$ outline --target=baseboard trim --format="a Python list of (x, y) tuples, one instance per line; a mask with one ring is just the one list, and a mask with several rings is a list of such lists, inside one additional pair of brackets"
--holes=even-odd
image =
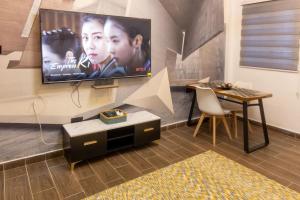
[(6, 161), (0, 163), (0, 172), (4, 170), (6, 170), (18, 167), (24, 166), (27, 164), (31, 164), (36, 162), (40, 162), (46, 160), (61, 156), (63, 156), (64, 152), (63, 149), (57, 149), (59, 150), (55, 150), (42, 153), (36, 154), (29, 156)]
[[(294, 138), (300, 139), (300, 134), (294, 132), (281, 128), (271, 125), (267, 124), (267, 128), (271, 130), (273, 130), (283, 134), (286, 135), (290, 136)], [(249, 119), (250, 123), (254, 123), (253, 124), (258, 126), (262, 126), (262, 123), (258, 121), (251, 119)], [(243, 120), (243, 118), (239, 116), (238, 115), (239, 120)]]
[[(268, 129), (275, 131), (276, 131), (285, 135), (287, 135), (294, 138), (299, 139), (300, 139), (300, 134), (294, 132), (281, 128), (267, 124)], [(162, 126), (161, 130), (164, 131), (179, 127), (187, 125), (187, 120), (184, 120), (169, 124), (167, 124)], [(258, 121), (251, 119), (248, 120), (255, 125), (260, 126), (262, 126), (262, 123)], [(199, 117), (194, 117), (193, 119), (192, 117), (192, 122), (199, 120)], [(244, 119), (240, 116), (236, 116), (239, 118), (237, 119), (242, 121)]]
[[(165, 124), (161, 126), (161, 131), (164, 131), (180, 127), (188, 125), (187, 124), (187, 120), (180, 120), (182, 121), (178, 121), (173, 123)], [(192, 122), (195, 122), (199, 120), (199, 117), (194, 117), (193, 119), (192, 117)]]
[[(285, 135), (291, 136), (291, 137), (295, 138), (300, 139), (300, 134), (295, 132), (294, 132), (281, 128), (267, 124), (267, 128), (270, 130), (277, 131)], [(262, 123), (253, 119), (249, 119), (248, 117), (249, 122), (255, 125), (260, 126), (262, 127)], [(243, 120), (243, 117), (237, 115), (238, 120)]]

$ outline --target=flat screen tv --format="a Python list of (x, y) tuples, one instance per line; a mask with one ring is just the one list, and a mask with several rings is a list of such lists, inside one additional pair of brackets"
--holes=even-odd
[(42, 77), (43, 83), (49, 83), (90, 80), (130, 77), (151, 76), (151, 48), (150, 44), (151, 34), (151, 19), (145, 19), (115, 16), (86, 13), (64, 11), (45, 9), (40, 9), (41, 50), (42, 60)]

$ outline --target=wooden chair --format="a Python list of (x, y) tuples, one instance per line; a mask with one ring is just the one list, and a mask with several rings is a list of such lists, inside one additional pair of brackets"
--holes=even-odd
[(227, 133), (230, 139), (232, 139), (230, 131), (227, 122), (224, 115), (231, 114), (231, 111), (222, 108), (218, 99), (216, 95), (212, 89), (210, 88), (203, 88), (198, 86), (196, 89), (197, 100), (198, 106), (200, 110), (202, 113), (193, 135), (195, 138), (200, 128), (205, 117), (212, 117), (213, 125), (212, 124), (213, 132), (213, 144), (215, 147), (216, 141), (216, 120), (217, 118), (221, 118)]

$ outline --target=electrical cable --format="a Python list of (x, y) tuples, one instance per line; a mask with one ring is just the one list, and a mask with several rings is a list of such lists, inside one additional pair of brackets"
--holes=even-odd
[[(52, 144), (58, 145), (62, 143), (54, 143), (46, 142), (43, 136), (43, 132), (42, 125), (40, 121), (39, 115), (36, 110), (36, 99), (35, 99), (32, 104), (33, 110), (37, 121), (39, 125), (40, 133), (40, 137), (42, 142), (46, 145), (54, 145)], [(39, 98), (41, 98), (40, 96)]]
[[(80, 86), (82, 82), (81, 81), (73, 84), (74, 88), (71, 93), (71, 98), (72, 102), (77, 108), (81, 108), (82, 106), (81, 107), (80, 97), (79, 86)], [(77, 104), (74, 100), (73, 95), (75, 92), (76, 90), (77, 92)]]

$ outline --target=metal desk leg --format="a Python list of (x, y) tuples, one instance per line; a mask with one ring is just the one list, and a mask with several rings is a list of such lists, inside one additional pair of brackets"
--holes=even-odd
[(259, 105), (261, 117), (263, 129), (264, 137), (265, 141), (265, 145), (266, 147), (269, 143), (269, 140), (267, 127), (265, 117), (263, 105), (262, 99), (259, 99)]
[(247, 153), (249, 153), (249, 145), (248, 140), (249, 142), (248, 133), (248, 103), (247, 101), (243, 101), (243, 127), (244, 143), (244, 151)]
[(243, 109), (244, 119), (243, 123), (244, 127), (244, 149), (246, 153), (250, 153), (262, 148), (266, 147), (269, 143), (269, 140), (267, 127), (265, 118), (263, 105), (262, 100), (263, 99), (258, 99), (259, 103), (260, 113), (261, 115), (262, 125), (264, 136), (265, 142), (261, 144), (249, 148), (248, 135), (248, 125), (247, 120), (248, 122), (247, 107), (248, 107), (247, 102), (244, 102), (243, 105)]
[(196, 123), (192, 123), (191, 118), (192, 120), (193, 111), (196, 99), (196, 90), (194, 90), (193, 93), (192, 101), (189, 114), (187, 124), (187, 126), (191, 126), (195, 124)]

